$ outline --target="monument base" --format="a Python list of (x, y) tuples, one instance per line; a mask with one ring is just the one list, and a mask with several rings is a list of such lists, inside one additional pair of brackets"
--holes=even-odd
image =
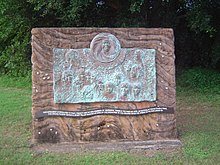
[(181, 141), (179, 140), (151, 140), (147, 141), (121, 141), (101, 142), (90, 142), (84, 143), (86, 142), (80, 143), (59, 143), (55, 144), (47, 143), (34, 145), (32, 148), (35, 152), (41, 153), (42, 152), (63, 153), (75, 153), (84, 152), (82, 153), (89, 152), (111, 152), (116, 151), (137, 152), (149, 151), (162, 150), (174, 150), (179, 149), (182, 145)]

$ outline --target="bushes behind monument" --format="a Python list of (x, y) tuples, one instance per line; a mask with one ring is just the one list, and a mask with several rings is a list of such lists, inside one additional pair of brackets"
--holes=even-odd
[(185, 88), (200, 92), (204, 92), (204, 93), (209, 91), (209, 93), (211, 93), (220, 94), (220, 72), (219, 72), (215, 70), (199, 68), (193, 68), (184, 71), (178, 75), (177, 76), (177, 85), (178, 89), (184, 89), (185, 91)]
[[(195, 2), (194, 6), (190, 6), (191, 4), (187, 1), (176, 1), (175, 3), (168, 1), (159, 3), (156, 1), (147, 1), (129, 0), (124, 4), (119, 1), (106, 1), (106, 4), (96, 7), (96, 1), (56, 1), (50, 0), (46, 1), (30, 0), (21, 1), (17, 0), (1, 0), (0, 5), (0, 74), (8, 74), (16, 76), (24, 76), (31, 70), (31, 66), (30, 57), (31, 57), (30, 32), (33, 27), (80, 27), (143, 27), (172, 27), (175, 31), (175, 36), (176, 64), (183, 67), (188, 66), (206, 66), (214, 68), (219, 68), (220, 61), (219, 56), (220, 48), (219, 25), (216, 20), (219, 20), (216, 13), (218, 9), (218, 2), (205, 0), (201, 2)], [(157, 14), (147, 14), (149, 13), (159, 13)]]

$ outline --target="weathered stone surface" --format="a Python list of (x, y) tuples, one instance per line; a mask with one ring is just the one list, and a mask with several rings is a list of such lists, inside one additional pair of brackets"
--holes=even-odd
[(32, 149), (36, 152), (40, 153), (44, 152), (63, 153), (77, 153), (84, 152), (82, 153), (89, 152), (102, 152), (123, 151), (127, 151), (133, 153), (144, 153), (145, 156), (150, 156), (154, 153), (155, 149), (157, 151), (165, 151), (166, 155), (168, 151), (169, 154), (170, 152), (171, 151), (175, 151), (181, 148), (182, 147), (182, 143), (178, 140), (150, 140), (146, 141), (112, 141), (111, 143), (107, 142), (94, 142), (88, 143), (84, 142), (80, 143), (66, 143), (52, 144), (54, 145), (48, 144), (34, 145)]
[[(141, 140), (172, 139), (176, 138), (176, 123), (174, 114), (156, 113), (134, 116), (104, 115), (97, 115), (89, 117), (70, 118), (66, 117), (54, 117), (36, 118), (36, 114), (41, 111), (51, 110), (66, 110), (71, 112), (80, 110), (85, 111), (97, 109), (122, 109), (131, 110), (144, 109), (152, 107), (171, 107), (175, 109), (176, 104), (175, 93), (174, 40), (172, 29), (168, 29), (122, 28), (36, 28), (32, 30), (32, 59), (33, 67), (32, 71), (33, 91), (32, 97), (33, 101), (32, 111), (33, 117), (33, 142), (69, 142), (92, 141), (100, 141), (119, 140), (123, 139), (130, 140)], [(54, 48), (67, 49), (79, 49), (90, 48), (91, 40), (100, 33), (109, 33), (115, 36), (121, 44), (121, 48), (153, 49), (156, 51), (156, 101), (134, 101), (100, 102), (78, 103), (54, 103), (54, 91), (53, 83), (55, 79), (53, 71), (54, 65), (53, 52)], [(103, 62), (108, 62), (112, 60), (100, 57), (98, 59)], [(116, 57), (112, 56), (113, 59)]]

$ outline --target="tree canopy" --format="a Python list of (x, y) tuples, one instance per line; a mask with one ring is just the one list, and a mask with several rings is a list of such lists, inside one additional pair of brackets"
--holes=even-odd
[(30, 67), (31, 47), (30, 42), (31, 36), (30, 32), (32, 28), (37, 27), (149, 27), (166, 27), (173, 28), (175, 33), (176, 61), (176, 65), (182, 67), (202, 66), (216, 68), (220, 67), (220, 36), (219, 27), (220, 13), (220, 0), (46, 0), (1, 0), (0, 5), (0, 67), (1, 73), (8, 73), (16, 75), (23, 75), (30, 71)]

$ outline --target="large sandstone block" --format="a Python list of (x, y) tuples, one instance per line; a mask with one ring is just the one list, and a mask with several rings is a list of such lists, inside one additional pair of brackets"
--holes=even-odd
[(32, 30), (32, 76), (33, 92), (32, 97), (33, 103), (32, 107), (33, 125), (33, 142), (67, 142), (127, 140), (163, 140), (176, 138), (176, 124), (174, 111), (176, 107), (174, 51), (174, 38), (172, 29), (121, 28), (36, 28)]

